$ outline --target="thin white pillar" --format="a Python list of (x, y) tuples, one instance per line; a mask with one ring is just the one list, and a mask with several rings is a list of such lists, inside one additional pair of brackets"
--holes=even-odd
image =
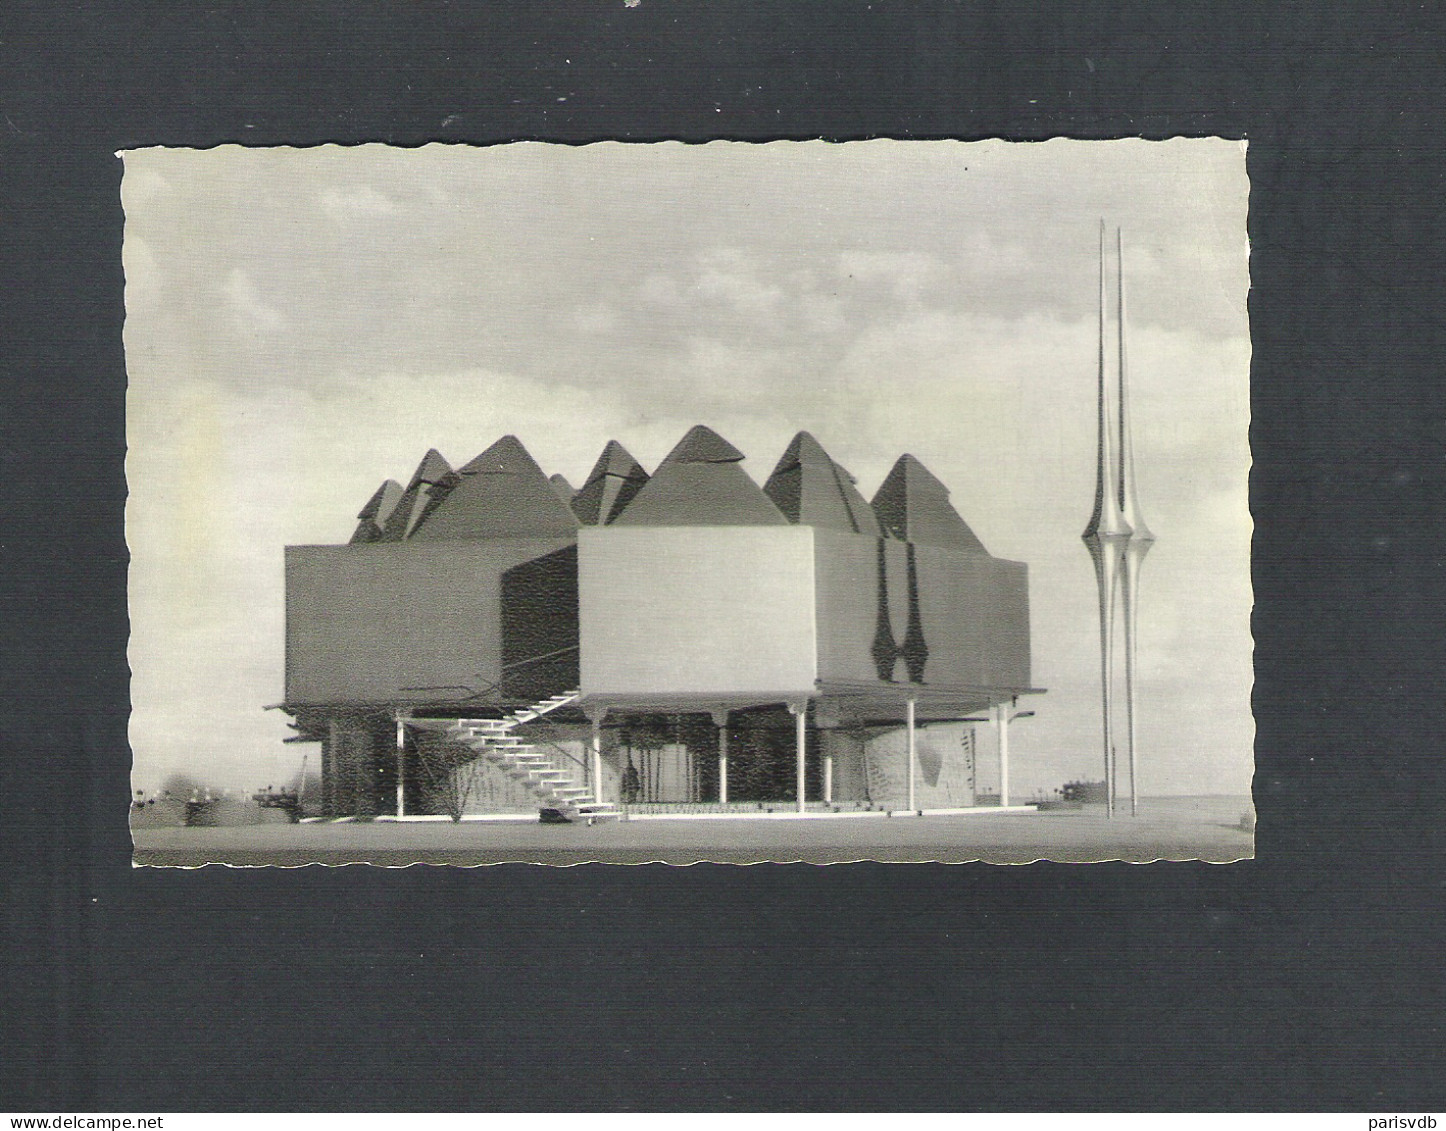
[(787, 708), (795, 715), (796, 725), (796, 777), (797, 811), (803, 814), (806, 810), (806, 743), (807, 699), (796, 704), (790, 703)]
[(833, 758), (831, 753), (825, 751), (823, 758), (823, 798), (825, 802), (831, 804), (833, 800)]
[(337, 780), (339, 757), (338, 725), (335, 716), (330, 716), (327, 723), (328, 732), (322, 748), (322, 794), (323, 815), (330, 817), (336, 816)]
[(1109, 411), (1105, 372), (1105, 309), (1106, 305), (1104, 223), (1100, 222), (1097, 488), (1094, 512), (1082, 537), (1091, 555), (1096, 572), (1101, 626), (1101, 668), (1103, 743), (1107, 816), (1114, 817), (1116, 776), (1113, 734), (1113, 642), (1115, 618), (1114, 605), (1124, 547), (1134, 531), (1125, 511), (1119, 464), (1115, 461), (1114, 415)]
[(601, 745), (602, 747), (602, 724), (606, 711), (589, 711), (588, 716), (591, 723), (591, 768), (593, 792), (593, 799), (598, 802), (603, 801)]
[(998, 728), (999, 766), (1000, 782), (1000, 805), (1005, 808), (1010, 804), (1009, 791), (1009, 749), (1008, 742), (1009, 726), (1013, 705), (1011, 701), (998, 703), (995, 708)]
[(728, 711), (712, 711), (712, 718), (715, 725), (718, 729), (718, 756), (719, 800), (720, 804), (726, 804), (728, 800)]
[(908, 768), (908, 809), (912, 812), (916, 811), (915, 781), (917, 774), (916, 725), (916, 709), (915, 700), (912, 696), (907, 699), (906, 726), (907, 734)]
[(1126, 565), (1124, 574), (1123, 605), (1125, 659), (1126, 731), (1131, 809), (1131, 816), (1138, 816), (1135, 696), (1136, 622), (1135, 588), (1138, 582), (1139, 563), (1149, 548), (1149, 542), (1133, 543), (1126, 549)]
[(399, 709), (396, 714), (396, 770), (397, 774), (396, 795), (396, 814), (398, 818), (405, 816), (404, 781), (404, 761), (405, 727), (403, 714)]
[(1117, 229), (1117, 286), (1119, 410), (1119, 481), (1122, 512), (1133, 531), (1125, 549), (1122, 579), (1125, 657), (1126, 731), (1132, 817), (1138, 815), (1135, 697), (1135, 673), (1138, 594), (1140, 569), (1155, 539), (1143, 520), (1138, 499), (1134, 472), (1127, 374), (1126, 343), (1127, 336), (1122, 233)]

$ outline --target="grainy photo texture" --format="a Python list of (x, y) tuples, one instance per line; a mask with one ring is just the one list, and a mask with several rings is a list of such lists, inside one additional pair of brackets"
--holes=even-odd
[(141, 864), (451, 863), (1240, 860), (1253, 854), (1247, 186), (1243, 143), (1218, 139), (1086, 142), (910, 141), (457, 146), (127, 151), (124, 174), (134, 849)]

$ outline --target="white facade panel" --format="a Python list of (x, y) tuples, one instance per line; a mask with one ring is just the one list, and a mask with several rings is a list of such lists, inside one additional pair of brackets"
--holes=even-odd
[(766, 691), (811, 693), (816, 679), (816, 643), (813, 529), (808, 527), (608, 527), (579, 531), (579, 578), (581, 681), (583, 695), (727, 695)]

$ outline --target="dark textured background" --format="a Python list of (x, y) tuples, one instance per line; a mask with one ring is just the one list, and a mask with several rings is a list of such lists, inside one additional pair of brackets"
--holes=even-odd
[[(1442, 444), (1441, 18), (1431, 7), (1358, 3), (1076, 4), (823, 2), (362, 4), (10, 2), (0, 13), (0, 362), (5, 378), (0, 656), (5, 962), (0, 1107), (12, 1110), (504, 1109), (535, 1108), (1431, 1109), (1443, 1106), (1441, 657), (1439, 619)], [(114, 150), (148, 144), (631, 138), (1105, 136), (1248, 135), (1250, 144), (1259, 860), (1237, 866), (755, 867), (157, 872), (129, 868), (120, 173)]]

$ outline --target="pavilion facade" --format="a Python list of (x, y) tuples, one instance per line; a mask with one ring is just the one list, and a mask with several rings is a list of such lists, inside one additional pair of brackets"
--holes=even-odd
[(323, 810), (331, 815), (509, 811), (538, 807), (537, 782), (482, 757), (458, 736), (523, 734), (598, 805), (866, 806), (909, 810), (974, 804), (978, 790), (970, 721), (988, 717), (998, 729), (1000, 801), (1008, 803), (1007, 727), (1014, 701), (1031, 688), (1027, 567), (991, 556), (950, 502), (948, 489), (913, 456), (901, 456), (871, 502), (809, 433), (796, 435), (762, 488), (742, 469), (743, 452), (700, 425), (689, 431), (651, 475), (616, 441), (610, 441), (580, 490), (543, 471), (515, 438), (507, 435), (456, 471), (430, 451), (407, 485), (387, 481), (364, 506), (348, 545), (286, 547), (286, 709), (301, 741), (322, 743)]

